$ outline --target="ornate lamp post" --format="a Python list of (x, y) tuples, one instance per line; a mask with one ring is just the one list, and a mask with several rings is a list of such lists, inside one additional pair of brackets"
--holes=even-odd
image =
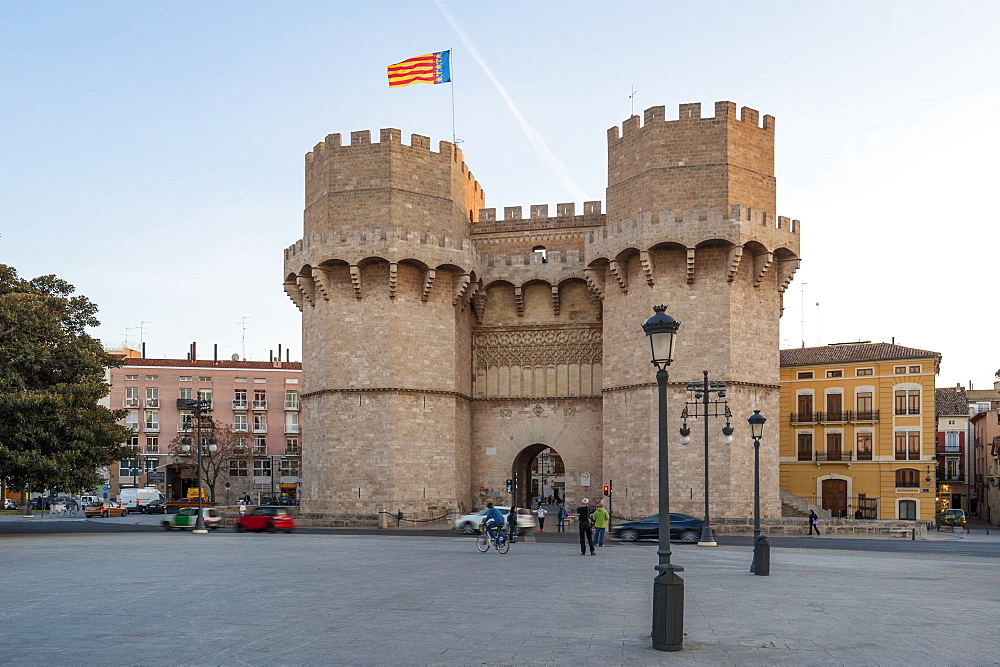
[[(709, 417), (725, 416), (727, 421), (722, 430), (724, 444), (728, 445), (732, 443), (734, 430), (730, 423), (732, 414), (726, 401), (726, 382), (708, 382), (708, 371), (703, 371), (703, 382), (688, 382), (686, 386), (688, 392), (692, 392), (695, 398), (686, 402), (682, 414), (683, 424), (680, 430), (680, 444), (685, 445), (690, 443), (690, 430), (687, 425), (688, 416), (695, 417), (702, 416), (704, 420), (704, 473), (705, 507), (702, 534), (697, 546), (710, 547), (718, 546), (711, 529), (709, 503), (710, 499), (709, 482)], [(717, 400), (712, 400), (711, 395), (717, 394)], [(689, 407), (693, 409), (694, 413), (689, 415)]]
[(666, 306), (654, 306), (655, 315), (643, 323), (643, 329), (649, 341), (651, 353), (651, 362), (657, 367), (658, 403), (659, 514), (658, 564), (655, 569), (660, 573), (654, 578), (652, 644), (656, 650), (677, 651), (683, 648), (683, 617), (684, 583), (677, 573), (684, 569), (670, 563), (670, 533), (668, 444), (667, 431), (667, 397), (668, 368), (672, 362), (675, 336), (680, 323), (665, 313)]
[(759, 447), (766, 418), (761, 415), (759, 410), (754, 410), (754, 414), (748, 418), (752, 437), (754, 441), (754, 538), (753, 561), (750, 570), (756, 575), (768, 577), (770, 560), (769, 543), (766, 536), (760, 534), (760, 494), (759, 471)]
[[(177, 403), (179, 408), (191, 409), (196, 420), (197, 474), (198, 502), (198, 510), (195, 527), (192, 532), (196, 534), (208, 534), (203, 516), (204, 500), (204, 493), (202, 485), (202, 457), (203, 443), (201, 435), (203, 417), (208, 417), (211, 410), (211, 401), (203, 399), (178, 399)], [(181, 448), (185, 453), (191, 450), (190, 437), (186, 436), (182, 440)], [(208, 445), (209, 452), (214, 452), (217, 448), (213, 436)]]

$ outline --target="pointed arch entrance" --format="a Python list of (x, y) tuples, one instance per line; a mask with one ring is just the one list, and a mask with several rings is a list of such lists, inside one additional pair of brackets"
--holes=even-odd
[(515, 480), (515, 494), (511, 504), (521, 507), (532, 507), (532, 501), (550, 496), (563, 498), (565, 491), (565, 464), (561, 455), (553, 448), (543, 443), (535, 443), (521, 450), (514, 458), (511, 468), (511, 479)]

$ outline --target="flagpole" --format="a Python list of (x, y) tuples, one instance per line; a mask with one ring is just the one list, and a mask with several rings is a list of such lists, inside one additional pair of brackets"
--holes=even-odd
[(448, 58), (451, 93), (452, 120), (453, 138), (453, 145), (457, 145), (457, 137), (455, 127), (455, 109), (454, 86), (454, 78), (451, 70), (452, 68), (451, 58), (452, 50), (453, 49), (449, 48), (449, 60)]

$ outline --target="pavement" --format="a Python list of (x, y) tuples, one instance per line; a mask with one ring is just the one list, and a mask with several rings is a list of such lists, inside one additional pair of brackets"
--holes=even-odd
[[(654, 544), (609, 544), (594, 556), (580, 556), (578, 544), (527, 537), (504, 554), (477, 552), (474, 537), (329, 533), (261, 534), (163, 532), (5, 536), (0, 529), (4, 605), (0, 611), (0, 664), (238, 664), (721, 664), (805, 664), (809, 665), (1000, 664), (998, 557), (949, 556), (947, 550), (915, 554), (809, 548), (772, 548), (770, 577), (749, 574), (750, 546), (673, 545), (673, 562), (685, 568), (684, 650), (658, 652), (650, 647), (651, 602), (656, 552)], [(1000, 547), (1000, 531), (973, 530), (970, 536), (941, 534), (941, 541), (981, 540)]]

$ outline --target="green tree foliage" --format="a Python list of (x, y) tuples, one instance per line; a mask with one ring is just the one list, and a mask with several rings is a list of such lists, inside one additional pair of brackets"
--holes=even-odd
[(132, 433), (117, 422), (125, 416), (125, 410), (113, 411), (97, 404), (110, 388), (105, 378), (105, 367), (120, 366), (121, 362), (104, 351), (99, 341), (87, 334), (85, 328), (99, 325), (96, 306), (83, 296), (73, 296), (74, 286), (52, 275), (26, 280), (19, 277), (15, 268), (0, 264), (0, 475), (9, 487), (35, 490), (52, 489), (70, 491), (93, 488), (99, 481), (96, 469), (135, 454), (134, 448), (125, 445)]

